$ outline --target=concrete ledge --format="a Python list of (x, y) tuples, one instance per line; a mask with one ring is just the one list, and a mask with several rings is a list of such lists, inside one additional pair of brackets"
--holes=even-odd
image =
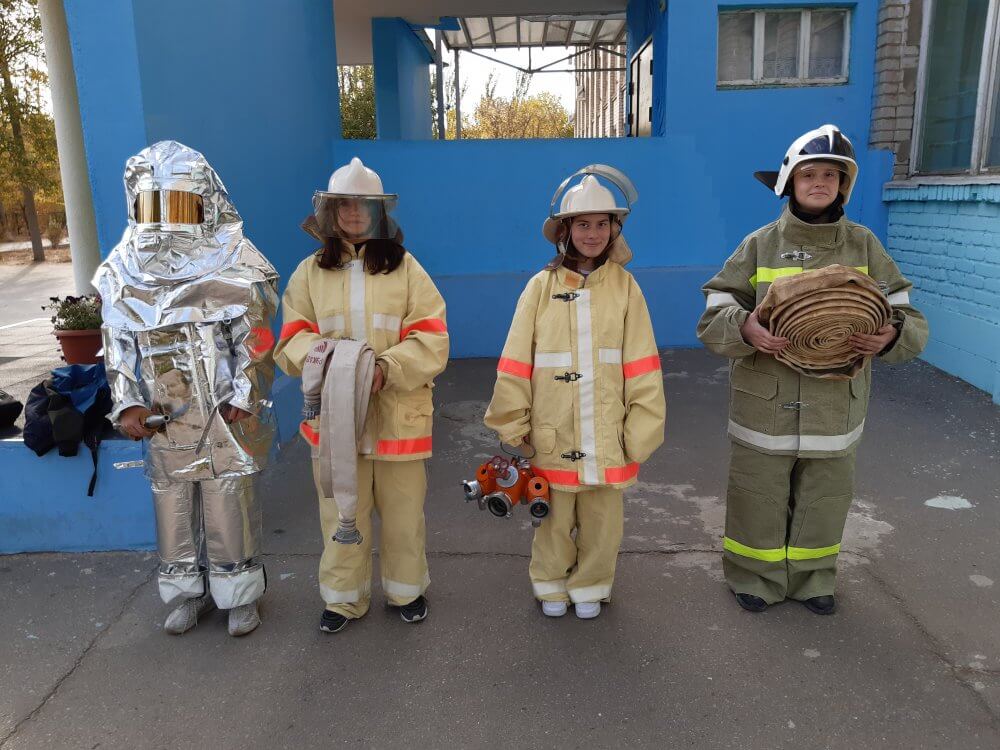
[(141, 444), (116, 439), (102, 442), (99, 451), (98, 477), (94, 497), (87, 497), (87, 488), (93, 468), (90, 452), (82, 446), (76, 457), (61, 457), (55, 449), (39, 458), (25, 445), (19, 436), (0, 440), (0, 553), (47, 551), (92, 551), (155, 548), (155, 522), (149, 484), (141, 468), (115, 470), (113, 463), (143, 459)]

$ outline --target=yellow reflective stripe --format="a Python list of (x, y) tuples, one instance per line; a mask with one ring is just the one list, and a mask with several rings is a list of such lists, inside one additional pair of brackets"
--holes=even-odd
[[(770, 283), (778, 278), (795, 275), (803, 272), (807, 270), (819, 270), (817, 269), (805, 269), (797, 267), (771, 268), (767, 267), (757, 267), (756, 273), (748, 279), (752, 287), (756, 288), (759, 283)], [(867, 266), (855, 266), (856, 270), (866, 274), (869, 274), (869, 267)]]
[(786, 551), (784, 547), (775, 549), (758, 549), (746, 546), (728, 537), (724, 537), (724, 549), (741, 556), (771, 562), (776, 562), (784, 560), (786, 556)]
[(791, 560), (803, 560), (819, 558), (840, 553), (840, 543), (820, 548), (811, 548), (787, 547), (787, 558)]

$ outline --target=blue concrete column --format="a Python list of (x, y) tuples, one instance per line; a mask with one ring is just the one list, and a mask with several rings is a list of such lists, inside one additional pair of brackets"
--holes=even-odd
[(372, 21), (373, 62), (376, 93), (376, 125), (379, 139), (404, 140), (426, 140), (432, 137), (431, 99), (429, 66), (434, 60), (406, 21), (399, 18), (379, 18)]

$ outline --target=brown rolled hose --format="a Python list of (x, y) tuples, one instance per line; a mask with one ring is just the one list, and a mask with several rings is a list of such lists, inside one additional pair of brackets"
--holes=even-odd
[(774, 357), (793, 369), (808, 376), (830, 379), (851, 379), (864, 367), (866, 356), (857, 353), (848, 341), (854, 333), (873, 334), (889, 322), (892, 312), (888, 299), (871, 277), (850, 267), (835, 264), (823, 268), (776, 279), (770, 286), (758, 311), (758, 320), (773, 335), (787, 338), (790, 343)]

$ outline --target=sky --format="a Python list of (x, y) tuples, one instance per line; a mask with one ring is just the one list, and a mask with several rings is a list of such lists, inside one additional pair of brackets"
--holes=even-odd
[[(508, 96), (512, 93), (518, 71), (464, 51), (460, 55), (459, 72), (462, 85), (467, 84), (467, 88), (461, 102), (463, 115), (471, 114), (484, 91), (488, 75), (494, 71), (498, 80), (497, 95)], [(571, 116), (575, 112), (576, 93), (573, 73), (538, 73), (532, 76), (529, 94), (551, 92), (559, 98)], [(482, 50), (483, 54), (523, 67), (528, 67), (528, 49), (500, 49), (498, 50)], [(577, 49), (560, 47), (531, 50), (531, 60), (534, 68), (572, 53)], [(445, 49), (445, 61), (448, 65), (445, 71), (445, 80), (451, 75), (455, 54)], [(572, 68), (573, 59), (552, 66), (557, 69)], [(427, 31), (433, 42), (433, 30)]]

